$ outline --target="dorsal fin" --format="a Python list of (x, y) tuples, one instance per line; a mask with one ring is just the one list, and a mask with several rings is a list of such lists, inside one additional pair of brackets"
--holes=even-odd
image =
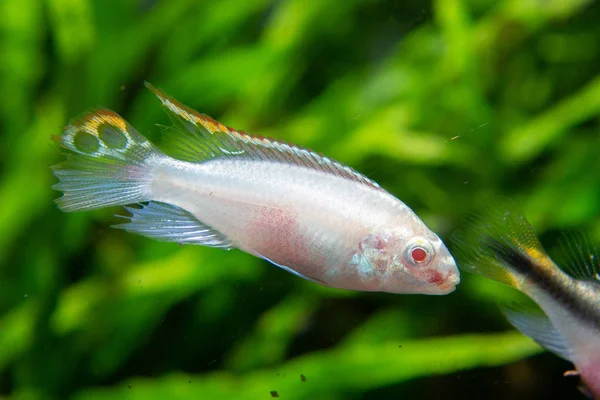
[(593, 242), (587, 234), (575, 231), (564, 232), (559, 243), (558, 250), (556, 257), (559, 267), (576, 279), (596, 281), (594, 282), (600, 282), (600, 250), (597, 244)]
[(172, 138), (176, 143), (176, 157), (185, 161), (194, 162), (202, 162), (210, 159), (230, 157), (244, 157), (249, 159), (262, 160), (296, 165), (329, 173), (364, 184), (376, 189), (383, 190), (378, 184), (349, 167), (324, 156), (320, 155), (309, 149), (302, 148), (294, 145), (262, 137), (254, 136), (226, 127), (217, 121), (186, 106), (146, 82), (146, 86), (160, 99), (174, 125), (165, 129), (173, 133)]
[(451, 237), (454, 244), (453, 253), (459, 262), (462, 269), (479, 274), (509, 286), (519, 288), (531, 268), (542, 269), (552, 268), (553, 264), (545, 252), (532, 227), (518, 207), (513, 201), (507, 198), (499, 197), (489, 201), (485, 202), (480, 212), (472, 213), (461, 230), (457, 230)]

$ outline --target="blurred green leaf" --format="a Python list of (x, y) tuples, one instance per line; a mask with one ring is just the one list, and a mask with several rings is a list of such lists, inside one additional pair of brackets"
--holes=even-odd
[(90, 2), (86, 0), (47, 0), (50, 15), (60, 61), (65, 64), (70, 64), (74, 62), (94, 46), (95, 38), (95, 28), (92, 22), (92, 12)]
[[(364, 293), (326, 288), (300, 279), (247, 254), (161, 243), (113, 229), (115, 208), (68, 215), (57, 210), (50, 166), (63, 157), (49, 138), (78, 115), (98, 106), (115, 110), (153, 141), (168, 118), (142, 81), (150, 81), (180, 101), (235, 128), (308, 147), (336, 159), (369, 176), (410, 206), (444, 241), (483, 200), (499, 195), (515, 198), (542, 239), (551, 243), (562, 228), (582, 229), (600, 235), (599, 80), (600, 48), (599, 1), (469, 0), (402, 1), (200, 0), (5, 0), (0, 2), (0, 94), (0, 313), (0, 396), (25, 399), (103, 398), (269, 398), (274, 390), (283, 398), (430, 398), (433, 388), (455, 398), (472, 397), (474, 379), (482, 395), (504, 398), (541, 398), (576, 395), (570, 383), (557, 378), (569, 365), (551, 356), (512, 363), (540, 350), (527, 339), (512, 333), (485, 336), (455, 335), (467, 332), (490, 332), (508, 328), (494, 302), (510, 300), (515, 293), (493, 282), (467, 275), (454, 293), (441, 297)], [(508, 363), (501, 370), (484, 368)]]
[[(272, 369), (257, 371), (238, 378), (222, 371), (208, 376), (197, 376), (176, 374), (157, 380), (151, 380), (139, 378), (113, 388), (88, 390), (73, 397), (78, 400), (127, 399), (151, 399), (222, 398), (253, 399), (259, 397), (266, 398), (271, 391), (276, 391), (280, 396), (291, 399), (302, 399), (317, 395), (321, 398), (329, 393), (358, 391), (420, 377), (444, 374), (472, 368), (498, 365), (540, 352), (539, 346), (529, 339), (515, 332), (494, 335), (468, 335), (437, 339), (426, 339), (414, 341), (403, 341), (400, 348), (398, 341), (376, 344), (363, 344), (348, 348), (323, 352), (295, 359)], [(306, 376), (306, 382), (302, 382), (300, 375)]]
[(243, 371), (262, 366), (267, 366), (285, 359), (287, 348), (294, 337), (307, 326), (310, 315), (318, 304), (317, 300), (311, 293), (304, 293), (290, 296), (280, 302), (274, 307), (263, 314), (257, 322), (256, 331), (243, 340), (234, 348), (229, 356), (228, 366), (234, 371)]
[(5, 173), (0, 183), (0, 202), (9, 211), (0, 220), (0, 260), (4, 259), (10, 245), (36, 217), (51, 206), (52, 191), (50, 189), (53, 179), (49, 169), (57, 150), (50, 140), (50, 135), (60, 132), (61, 123), (64, 119), (64, 110), (61, 103), (57, 99), (49, 98), (42, 101), (35, 113), (35, 118), (29, 127), (12, 143), (11, 150), (15, 156), (8, 159), (5, 165)]
[[(31, 104), (34, 98), (34, 89), (43, 72), (45, 60), (38, 50), (43, 37), (43, 31), (42, 27), (43, 13), (38, 0), (5, 0), (0, 3), (0, 14), (4, 19), (0, 27), (0, 91), (5, 99), (0, 102), (0, 117), (3, 125), (2, 131), (5, 142), (21, 132), (25, 128), (32, 113)], [(0, 146), (0, 153), (6, 158), (12, 157), (8, 146)]]
[(600, 78), (599, 76), (582, 89), (530, 121), (524, 126), (516, 129), (509, 133), (502, 143), (505, 157), (510, 161), (522, 162), (536, 156), (546, 147), (552, 144), (560, 135), (576, 124), (582, 123), (591, 118), (597, 118), (600, 114)]

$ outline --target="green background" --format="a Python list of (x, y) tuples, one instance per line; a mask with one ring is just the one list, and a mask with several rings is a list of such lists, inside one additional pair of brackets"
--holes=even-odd
[(184, 103), (233, 127), (309, 147), (345, 163), (372, 178), (410, 206), (445, 240), (484, 199), (501, 194), (515, 199), (544, 240), (552, 242), (560, 229), (576, 228), (600, 235), (600, 3), (582, 0), (440, 0), (436, 1), (176, 0), (2, 0), (0, 8), (0, 399), (268, 399), (277, 394), (281, 399), (484, 398), (494, 399), (578, 396), (572, 382), (561, 377), (570, 364), (542, 351), (533, 342), (514, 331), (498, 312), (495, 301), (513, 296), (500, 286), (470, 274), (448, 297), (350, 292), (319, 287), (241, 252), (161, 243), (111, 228), (119, 208), (72, 214), (61, 213), (51, 201), (60, 194), (49, 189), (56, 180), (48, 168), (62, 157), (50, 138), (73, 118), (98, 106), (114, 109), (152, 140), (160, 139), (157, 124), (169, 121), (156, 100), (142, 85), (145, 79)]

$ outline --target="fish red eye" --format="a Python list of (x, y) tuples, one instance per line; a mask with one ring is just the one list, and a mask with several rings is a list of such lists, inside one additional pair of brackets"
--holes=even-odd
[(434, 249), (430, 242), (426, 239), (418, 236), (410, 239), (406, 244), (403, 250), (403, 261), (407, 267), (414, 268), (422, 268), (430, 264), (433, 259), (435, 254)]
[(417, 247), (411, 251), (411, 255), (414, 262), (419, 263), (424, 262), (427, 258), (427, 252), (423, 248)]

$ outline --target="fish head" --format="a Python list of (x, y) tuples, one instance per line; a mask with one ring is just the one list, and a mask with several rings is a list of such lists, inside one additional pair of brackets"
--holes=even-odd
[(439, 295), (451, 293), (460, 281), (460, 274), (454, 259), (445, 245), (437, 235), (425, 228), (418, 230), (398, 230), (388, 229), (367, 235), (359, 245), (360, 257), (354, 257), (359, 260), (358, 273), (380, 291), (395, 293), (406, 293)]

